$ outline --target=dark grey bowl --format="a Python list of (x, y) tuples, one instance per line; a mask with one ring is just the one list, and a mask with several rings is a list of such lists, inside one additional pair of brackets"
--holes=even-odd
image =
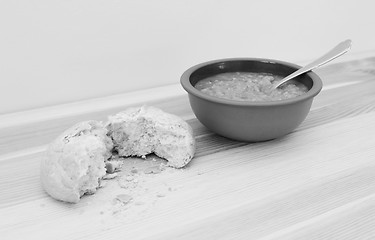
[(322, 89), (322, 82), (318, 75), (311, 71), (296, 78), (296, 80), (304, 84), (309, 89), (307, 93), (291, 99), (268, 102), (239, 101), (224, 99), (208, 95), (197, 90), (194, 86), (200, 80), (216, 74), (227, 72), (250, 72), (269, 73), (281, 76), (287, 76), (301, 67), (294, 64), (276, 60), (252, 58), (231, 58), (211, 61), (199, 64), (186, 70), (181, 77), (181, 85), (188, 93), (191, 107), (198, 120), (209, 129), (222, 136), (236, 140), (253, 142), (271, 140), (285, 135), (291, 132), (303, 122), (310, 110), (313, 99)]

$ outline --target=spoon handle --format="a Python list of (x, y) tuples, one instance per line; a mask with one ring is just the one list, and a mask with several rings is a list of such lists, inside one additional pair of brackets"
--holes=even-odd
[(346, 53), (346, 52), (350, 50), (352, 42), (348, 39), (340, 43), (335, 47), (324, 55), (314, 61), (294, 72), (281, 80), (281, 81), (274, 85), (275, 89), (291, 79), (301, 74), (311, 70), (319, 67)]

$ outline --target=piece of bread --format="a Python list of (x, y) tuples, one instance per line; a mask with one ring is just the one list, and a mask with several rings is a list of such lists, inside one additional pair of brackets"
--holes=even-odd
[(188, 164), (195, 154), (195, 141), (191, 127), (182, 119), (174, 115), (166, 113), (155, 107), (145, 107), (138, 108), (130, 108), (111, 117), (105, 125), (97, 121), (87, 121), (79, 123), (66, 130), (52, 142), (49, 145), (41, 162), (41, 179), (42, 185), (46, 192), (55, 199), (67, 202), (77, 203), (82, 195), (95, 193), (107, 171), (111, 173), (115, 171), (116, 166), (107, 161), (112, 157), (113, 151), (117, 151), (119, 156), (144, 156), (150, 153), (154, 153), (158, 156), (167, 160), (170, 167), (180, 168)]
[(75, 125), (64, 132), (52, 142), (48, 146), (46, 154), (41, 163), (41, 179), (42, 185), (46, 192), (54, 198), (62, 201), (75, 203), (79, 201), (81, 196), (85, 194), (93, 194), (99, 186), (101, 178), (106, 174), (105, 161), (110, 158), (113, 145), (111, 140), (107, 135), (107, 131), (101, 122), (93, 121), (85, 121)]
[(158, 156), (167, 160), (170, 167), (181, 168), (188, 164), (195, 154), (195, 140), (192, 129), (189, 124), (179, 117), (165, 112), (157, 108), (149, 106), (143, 106), (139, 108), (130, 108), (115, 115), (109, 117), (106, 127), (108, 130), (108, 134), (112, 139), (114, 146), (114, 150), (116, 150), (120, 156), (126, 157), (131, 156), (138, 156), (142, 157), (153, 152)]

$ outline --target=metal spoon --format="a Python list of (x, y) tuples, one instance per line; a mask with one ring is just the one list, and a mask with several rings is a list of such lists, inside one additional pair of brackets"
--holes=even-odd
[(279, 81), (273, 85), (273, 89), (277, 88), (286, 82), (306, 72), (319, 67), (346, 53), (346, 52), (350, 50), (352, 42), (350, 39), (349, 39), (340, 43), (335, 47), (324, 55), (316, 60), (307, 65), (303, 67)]

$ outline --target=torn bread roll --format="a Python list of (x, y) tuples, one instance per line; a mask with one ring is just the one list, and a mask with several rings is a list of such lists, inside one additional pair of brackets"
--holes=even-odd
[(180, 168), (188, 164), (195, 154), (195, 141), (191, 127), (179, 117), (164, 112), (158, 108), (150, 107), (142, 107), (140, 108), (130, 108), (113, 116), (109, 117), (109, 121), (105, 125), (97, 121), (87, 121), (79, 123), (66, 130), (49, 145), (41, 162), (41, 179), (42, 185), (46, 192), (55, 199), (76, 204), (84, 194), (93, 194), (100, 186), (100, 181), (106, 176), (106, 172), (113, 175), (123, 162), (111, 160), (113, 151), (117, 151), (120, 156), (144, 156), (150, 153), (154, 153), (160, 157), (166, 159), (171, 167)]
[(189, 124), (179, 117), (165, 112), (157, 108), (149, 106), (143, 106), (138, 108), (130, 108), (115, 115), (109, 117), (106, 127), (108, 130), (108, 134), (112, 139), (114, 146), (114, 150), (116, 150), (120, 156), (126, 157), (131, 156), (138, 156), (142, 157), (153, 152), (158, 156), (167, 160), (169, 166), (177, 168), (182, 168), (190, 162), (195, 153), (195, 141), (192, 129)]
[(48, 146), (46, 154), (41, 163), (41, 178), (42, 186), (49, 195), (58, 200), (75, 203), (79, 201), (82, 195), (95, 193), (100, 183), (100, 181), (106, 173), (105, 162), (110, 157), (113, 146), (111, 139), (107, 136), (107, 132), (102, 123), (95, 121), (85, 121), (75, 125), (64, 132), (52, 142)]

